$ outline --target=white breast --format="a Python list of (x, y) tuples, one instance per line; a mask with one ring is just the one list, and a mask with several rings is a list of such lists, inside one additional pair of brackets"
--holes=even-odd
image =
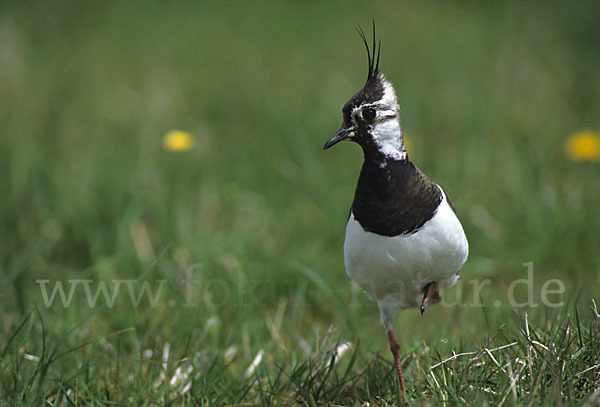
[(422, 299), (424, 286), (434, 280), (442, 288), (450, 286), (457, 280), (457, 273), (468, 257), (468, 243), (461, 224), (448, 203), (445, 195), (441, 187), (443, 199), (434, 216), (415, 233), (408, 235), (401, 235), (393, 237), (381, 236), (364, 230), (352, 213), (347, 225), (344, 252), (346, 270), (351, 279), (361, 287), (373, 299), (377, 301), (381, 312), (382, 323), (388, 325), (395, 314), (399, 309), (419, 306)]

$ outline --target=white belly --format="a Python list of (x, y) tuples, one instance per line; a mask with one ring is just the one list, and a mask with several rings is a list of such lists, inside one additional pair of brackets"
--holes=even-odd
[(393, 237), (381, 236), (364, 230), (352, 213), (347, 225), (344, 249), (344, 257), (347, 274), (373, 299), (377, 301), (381, 311), (382, 323), (387, 325), (399, 309), (419, 306), (422, 299), (424, 286), (434, 280), (442, 288), (450, 286), (457, 280), (457, 273), (467, 259), (468, 253), (468, 243), (461, 224), (448, 203), (442, 189), (443, 199), (434, 216), (415, 233), (408, 235), (401, 235)]

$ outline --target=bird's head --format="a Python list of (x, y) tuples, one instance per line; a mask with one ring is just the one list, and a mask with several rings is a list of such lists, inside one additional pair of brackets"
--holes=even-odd
[(386, 80), (383, 74), (379, 70), (379, 62), (381, 43), (377, 44), (375, 37), (375, 27), (373, 24), (373, 36), (372, 53), (364, 33), (360, 28), (358, 30), (367, 50), (368, 60), (368, 76), (364, 87), (345, 103), (342, 110), (343, 120), (341, 127), (324, 145), (325, 150), (341, 141), (346, 140), (354, 141), (362, 147), (366, 154), (372, 152), (393, 159), (406, 159), (406, 152), (403, 142), (400, 121), (400, 109), (395, 91), (391, 83)]

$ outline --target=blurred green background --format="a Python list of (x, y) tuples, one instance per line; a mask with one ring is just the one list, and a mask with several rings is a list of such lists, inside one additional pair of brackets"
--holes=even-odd
[[(355, 28), (359, 23), (367, 32), (373, 18), (382, 42), (381, 68), (398, 92), (411, 159), (452, 197), (470, 242), (470, 257), (461, 274), (460, 288), (448, 290), (446, 296), (472, 305), (480, 301), (488, 307), (435, 307), (421, 317), (416, 310), (401, 313), (394, 324), (404, 352), (431, 344), (443, 353), (482, 342), (503, 323), (518, 325), (518, 314), (507, 302), (507, 290), (513, 279), (526, 277), (525, 262), (533, 262), (536, 301), (543, 282), (555, 277), (565, 282), (565, 296), (553, 298), (587, 311), (600, 283), (599, 162), (576, 162), (565, 156), (563, 144), (569, 135), (583, 129), (600, 130), (600, 59), (597, 20), (600, 10), (597, 1), (516, 2), (354, 1), (310, 2), (70, 2), (4, 2), (0, 9), (0, 300), (3, 324), (0, 345), (7, 343), (28, 311), (36, 312), (29, 339), (23, 342), (28, 352), (39, 352), (43, 344), (33, 338), (45, 329), (51, 341), (62, 337), (71, 347), (125, 328), (135, 328), (109, 340), (122, 357), (133, 357), (144, 349), (155, 349), (155, 360), (167, 341), (179, 358), (203, 349), (212, 356), (233, 348), (237, 353), (228, 369), (241, 373), (262, 348), (272, 361), (298, 360), (317, 345), (331, 324), (335, 329), (334, 340), (360, 342), (365, 355), (388, 349), (376, 306), (352, 286), (344, 271), (342, 249), (346, 218), (363, 157), (357, 145), (344, 144), (324, 153), (321, 145), (341, 124), (341, 107), (364, 83), (367, 65), (365, 51)], [(157, 306), (132, 307), (127, 294), (119, 295), (113, 307), (88, 307), (82, 290), (76, 290), (72, 306), (43, 306), (39, 279), (55, 282), (82, 279), (110, 282), (118, 278), (148, 281), (153, 292), (163, 286)], [(72, 378), (72, 369), (101, 359), (102, 347), (95, 342), (51, 365), (54, 380)], [(163, 147), (163, 135), (172, 128), (191, 132), (195, 142), (189, 151), (173, 152)], [(540, 307), (529, 309), (530, 319), (542, 325), (553, 311)], [(491, 279), (477, 297), (470, 280)]]

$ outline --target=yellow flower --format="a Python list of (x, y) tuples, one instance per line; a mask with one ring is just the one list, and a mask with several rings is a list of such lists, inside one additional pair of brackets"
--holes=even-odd
[(168, 151), (176, 152), (180, 152), (187, 151), (193, 148), (195, 142), (194, 138), (191, 133), (179, 130), (169, 130), (163, 137), (163, 148)]
[(565, 143), (565, 149), (567, 157), (574, 161), (600, 161), (600, 135), (594, 131), (588, 130), (584, 130), (573, 133), (569, 136)]

